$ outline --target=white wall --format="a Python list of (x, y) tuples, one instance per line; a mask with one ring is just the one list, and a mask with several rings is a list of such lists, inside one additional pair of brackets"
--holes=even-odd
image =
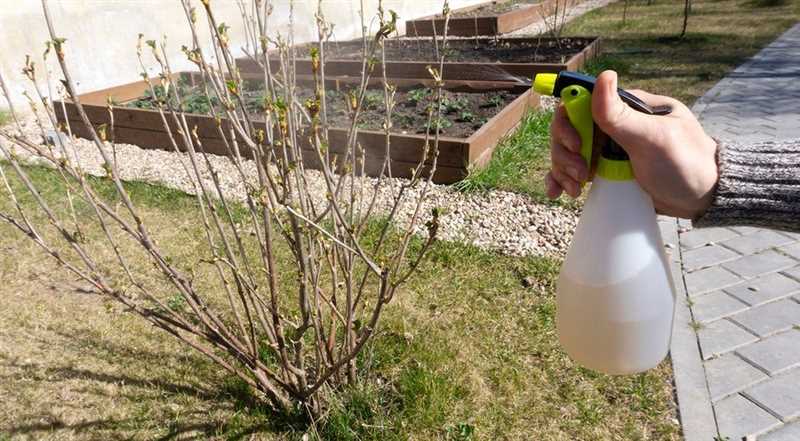
[[(191, 46), (189, 28), (179, 0), (49, 0), (49, 6), (55, 23), (56, 33), (67, 40), (65, 45), (68, 65), (81, 93), (136, 81), (140, 71), (135, 50), (139, 33), (143, 33), (146, 39), (158, 40), (164, 35), (168, 36), (169, 56), (173, 69), (178, 70), (192, 68), (180, 50), (181, 45)], [(45, 41), (49, 39), (40, 2), (36, 0), (0, 0), (0, 71), (8, 84), (16, 107), (22, 107), (24, 103), (22, 92), (30, 87), (21, 72), (26, 55), (32, 55), (42, 78), (42, 55)], [(322, 0), (323, 8), (328, 20), (334, 23), (334, 37), (339, 40), (360, 36), (359, 0)], [(441, 11), (443, 0), (384, 0), (384, 8), (395, 10), (400, 16), (402, 33), (405, 19), (415, 18)], [(212, 6), (219, 21), (228, 24), (237, 50), (244, 43), (242, 22), (236, 0), (212, 0)], [(298, 41), (308, 41), (316, 38), (314, 15), (318, 0), (295, 0), (295, 36)], [(273, 30), (284, 34), (288, 30), (289, 0), (271, 0), (276, 7), (272, 17)], [(363, 0), (369, 19), (373, 18), (377, 9), (377, 0)], [(449, 0), (453, 8), (472, 5), (486, 0)], [(206, 20), (199, 1), (193, 0), (198, 10), (198, 17)], [(50, 70), (55, 73), (59, 72), (51, 54)], [(0, 107), (6, 107), (5, 101), (0, 93)]]

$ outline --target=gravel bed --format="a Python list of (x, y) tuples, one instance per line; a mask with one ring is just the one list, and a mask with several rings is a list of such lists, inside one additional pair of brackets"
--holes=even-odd
[[(440, 236), (443, 240), (464, 242), (510, 255), (564, 256), (576, 224), (576, 213), (562, 208), (543, 205), (523, 195), (502, 191), (491, 191), (476, 193), (465, 193), (457, 191), (448, 186), (431, 184), (422, 211), (427, 218), (434, 207), (442, 208)], [(132, 145), (116, 144), (116, 153), (122, 180), (156, 183), (194, 194), (195, 190), (191, 175), (186, 172), (183, 164), (189, 165), (189, 154), (145, 149)], [(75, 138), (65, 142), (70, 159), (77, 158), (78, 164), (90, 175), (105, 176), (101, 156), (91, 141)], [(218, 174), (225, 196), (242, 201), (246, 196), (245, 187), (236, 169), (227, 157), (208, 155), (212, 166)], [(376, 214), (386, 214), (391, 207), (392, 195), (406, 180), (384, 178), (377, 190)], [(320, 207), (324, 202), (326, 187), (322, 173), (310, 170), (305, 174)], [(422, 188), (418, 186), (409, 190), (409, 196), (401, 207), (397, 219), (402, 224), (406, 224), (413, 214), (414, 204)], [(33, 117), (22, 120), (23, 131), (29, 139), (42, 140)], [(370, 196), (376, 179), (364, 177), (355, 179)], [(214, 188), (208, 168), (203, 165), (200, 169), (201, 182), (208, 188)], [(32, 157), (20, 148), (15, 148), (18, 157), (44, 165), (45, 160)], [(244, 167), (247, 179), (255, 180), (255, 164), (248, 160)], [(426, 234), (423, 220), (418, 226), (418, 233)]]

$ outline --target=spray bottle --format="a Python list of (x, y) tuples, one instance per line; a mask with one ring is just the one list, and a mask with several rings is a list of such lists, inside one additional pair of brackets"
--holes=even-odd
[[(592, 185), (557, 283), (557, 329), (560, 343), (572, 359), (587, 368), (610, 374), (632, 374), (653, 368), (665, 358), (669, 349), (675, 301), (674, 289), (652, 200), (636, 182), (627, 153), (609, 138), (609, 142), (602, 147)], [(595, 125), (592, 119), (591, 102), (595, 78), (572, 72), (562, 72), (558, 74), (537, 74), (533, 86), (537, 93), (560, 97), (571, 123), (581, 137), (581, 155), (591, 167)], [(653, 115), (666, 114), (672, 109), (662, 107), (652, 108), (628, 92), (618, 89), (619, 96), (635, 110)]]

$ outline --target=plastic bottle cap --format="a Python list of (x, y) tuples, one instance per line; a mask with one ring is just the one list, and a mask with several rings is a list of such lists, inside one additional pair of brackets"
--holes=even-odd
[(540, 73), (535, 76), (534, 83), (534, 91), (540, 94), (552, 96), (554, 92), (555, 84), (558, 75), (550, 73)]

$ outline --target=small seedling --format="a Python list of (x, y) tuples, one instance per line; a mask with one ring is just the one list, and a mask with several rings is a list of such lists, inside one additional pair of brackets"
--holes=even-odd
[(465, 110), (460, 112), (458, 116), (457, 121), (462, 122), (470, 123), (475, 121), (475, 115), (471, 112), (467, 110)]
[(504, 99), (499, 95), (491, 95), (485, 102), (482, 106), (483, 107), (499, 107), (503, 105), (504, 103)]
[(420, 89), (414, 89), (408, 92), (408, 98), (409, 102), (415, 104), (419, 103), (423, 101), (431, 95), (431, 90), (426, 88)]
[(210, 113), (212, 106), (218, 105), (218, 100), (215, 98), (209, 98), (208, 96), (200, 94), (193, 94), (184, 98), (183, 107), (183, 111), (190, 113), (205, 114)]
[(447, 118), (441, 116), (432, 118), (429, 126), (420, 130), (419, 133), (432, 132), (442, 132), (451, 127), (452, 127), (453, 123)]
[(484, 117), (480, 117), (482, 118), (478, 118), (473, 125), (473, 128), (477, 129), (484, 125), (488, 122), (488, 118)]
[(402, 128), (409, 128), (414, 126), (414, 118), (412, 115), (402, 114), (398, 114), (396, 117), (398, 125)]
[(469, 104), (465, 97), (458, 97), (460, 98), (450, 99), (443, 98), (442, 102), (443, 108), (446, 113), (457, 113), (463, 111), (467, 108)]
[(384, 97), (382, 92), (372, 91), (367, 91), (364, 96), (364, 109), (377, 109), (382, 101), (383, 101)]

